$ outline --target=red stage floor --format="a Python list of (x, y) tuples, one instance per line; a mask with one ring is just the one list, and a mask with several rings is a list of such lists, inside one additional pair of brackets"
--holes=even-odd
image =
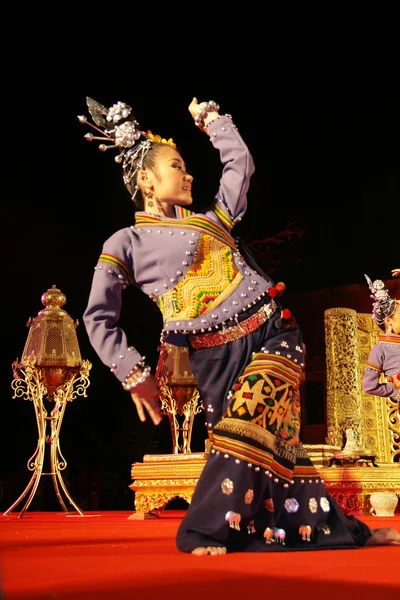
[[(157, 518), (142, 520), (129, 519), (133, 512), (110, 512), (78, 514), (27, 512), (20, 519), (17, 512), (5, 517), (0, 515), (1, 569), (4, 600), (123, 600), (138, 599), (149, 600), (190, 599), (213, 600), (229, 594), (230, 598), (241, 599), (258, 594), (262, 599), (267, 596), (331, 600), (382, 598), (386, 600), (400, 600), (400, 546), (367, 548), (354, 550), (332, 550), (267, 554), (241, 553), (210, 557), (197, 557), (178, 552), (175, 546), (175, 533), (184, 512), (166, 510)], [(393, 527), (400, 530), (400, 515), (390, 518), (366, 516), (361, 518), (372, 527)]]

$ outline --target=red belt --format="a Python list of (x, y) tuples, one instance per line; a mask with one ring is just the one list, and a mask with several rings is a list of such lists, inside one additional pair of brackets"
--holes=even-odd
[(258, 311), (248, 318), (235, 325), (221, 331), (202, 334), (190, 334), (189, 339), (191, 346), (196, 349), (208, 348), (225, 344), (239, 339), (256, 330), (268, 320), (276, 310), (276, 305), (273, 299), (267, 304), (262, 306)]

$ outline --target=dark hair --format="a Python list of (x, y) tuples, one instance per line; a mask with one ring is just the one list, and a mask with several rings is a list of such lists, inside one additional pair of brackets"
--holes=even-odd
[[(144, 198), (141, 190), (138, 185), (138, 177), (140, 169), (139, 168), (135, 169), (137, 163), (139, 159), (140, 155), (138, 154), (137, 158), (130, 164), (129, 169), (135, 171), (134, 175), (129, 182), (125, 184), (125, 186), (131, 197), (135, 195), (134, 201), (135, 211), (140, 211), (144, 210)], [(157, 170), (157, 161), (159, 153), (167, 147), (171, 147), (166, 144), (157, 142), (153, 142), (143, 158), (142, 167), (150, 170), (155, 173)], [(123, 173), (124, 175), (124, 168)]]

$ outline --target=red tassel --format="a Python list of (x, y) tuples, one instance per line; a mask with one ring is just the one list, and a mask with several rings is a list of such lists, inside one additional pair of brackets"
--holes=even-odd
[(281, 295), (282, 295), (286, 288), (286, 286), (283, 282), (279, 282), (276, 284), (276, 288), (280, 296)]

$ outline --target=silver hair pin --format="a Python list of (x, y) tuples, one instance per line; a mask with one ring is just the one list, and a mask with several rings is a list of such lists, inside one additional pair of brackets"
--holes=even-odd
[(374, 300), (372, 312), (373, 312), (372, 317), (378, 325), (383, 325), (385, 318), (389, 317), (393, 315), (397, 305), (396, 300), (392, 299), (389, 294), (389, 291), (382, 280), (375, 280), (374, 282), (365, 274), (364, 274), (371, 292), (371, 298)]
[(87, 96), (86, 100), (89, 112), (93, 120), (96, 125), (92, 124), (85, 116), (78, 116), (78, 120), (83, 124), (87, 125), (102, 135), (101, 137), (95, 136), (89, 132), (83, 137), (88, 141), (102, 141), (103, 143), (99, 145), (99, 150), (103, 152), (107, 150), (116, 148), (121, 149), (121, 153), (115, 157), (115, 161), (121, 163), (124, 157), (125, 152), (131, 148), (142, 138), (147, 141), (145, 132), (140, 129), (138, 121), (134, 118), (131, 120), (126, 120), (131, 114), (132, 108), (124, 102), (119, 102), (108, 108)]
[[(131, 107), (123, 102), (118, 102), (108, 108), (89, 97), (85, 97), (89, 112), (95, 124), (90, 123), (86, 116), (77, 116), (80, 123), (87, 125), (101, 135), (96, 136), (89, 132), (83, 137), (88, 141), (100, 141), (99, 150), (104, 152), (110, 149), (119, 149), (120, 153), (114, 157), (115, 162), (122, 164), (123, 178), (124, 184), (129, 184), (142, 167), (146, 155), (153, 143), (169, 144), (174, 149), (176, 145), (171, 138), (165, 139), (158, 135), (153, 135), (151, 131), (146, 132), (140, 129), (138, 121), (134, 118)], [(133, 195), (130, 197), (134, 200), (139, 188), (136, 181)]]

